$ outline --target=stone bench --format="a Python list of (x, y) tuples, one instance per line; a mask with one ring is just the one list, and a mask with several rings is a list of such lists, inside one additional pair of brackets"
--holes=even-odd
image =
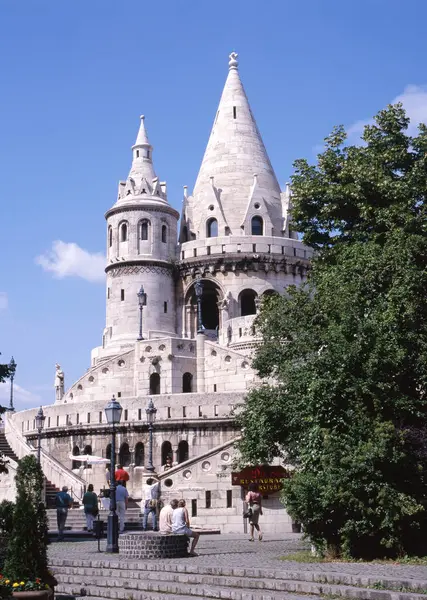
[(188, 548), (189, 538), (184, 535), (179, 535), (173, 534), (167, 535), (163, 535), (157, 532), (139, 532), (135, 531), (119, 535), (119, 550), (121, 555), (128, 558), (137, 559), (166, 558), (179, 558), (186, 557), (188, 553)]

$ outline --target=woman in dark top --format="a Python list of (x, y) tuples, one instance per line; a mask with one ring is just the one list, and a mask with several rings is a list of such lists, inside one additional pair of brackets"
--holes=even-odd
[(84, 512), (86, 517), (87, 529), (88, 533), (93, 531), (93, 522), (98, 514), (98, 498), (96, 494), (93, 490), (94, 489), (92, 484), (89, 484), (86, 492), (83, 497)]
[(248, 493), (245, 499), (249, 505), (252, 510), (252, 515), (249, 519), (250, 525), (250, 536), (249, 541), (254, 541), (254, 527), (258, 532), (258, 540), (262, 542), (263, 536), (258, 523), (260, 514), (262, 516), (262, 497), (258, 490), (258, 486), (254, 483), (250, 483), (248, 487)]

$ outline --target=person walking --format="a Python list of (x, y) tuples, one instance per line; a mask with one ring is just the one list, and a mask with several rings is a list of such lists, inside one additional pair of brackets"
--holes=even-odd
[(116, 483), (121, 483), (125, 488), (126, 486), (126, 482), (129, 481), (129, 475), (127, 471), (125, 471), (121, 465), (117, 465), (117, 469), (115, 472), (115, 479)]
[(116, 491), (116, 500), (117, 512), (119, 520), (119, 532), (123, 534), (125, 527), (125, 517), (128, 504), (129, 493), (121, 480), (120, 482), (117, 482)]
[(154, 477), (147, 479), (144, 492), (145, 501), (144, 506), (143, 523), (142, 527), (143, 531), (147, 531), (148, 522), (148, 518), (151, 513), (152, 517), (152, 527), (154, 531), (158, 531), (157, 522), (157, 513), (160, 496), (160, 482)]
[(64, 537), (64, 532), (68, 511), (72, 506), (72, 499), (68, 492), (68, 487), (63, 485), (62, 491), (58, 492), (55, 498), (55, 503), (57, 514), (58, 536), (58, 541), (63, 541)]
[(178, 504), (178, 508), (173, 511), (172, 520), (172, 533), (177, 534), (182, 534), (188, 537), (193, 539), (189, 554), (191, 556), (199, 556), (195, 553), (195, 549), (199, 539), (200, 533), (193, 531), (190, 527), (190, 522), (185, 500), (179, 500)]
[(178, 506), (178, 499), (172, 499), (169, 504), (165, 505), (161, 510), (159, 516), (159, 530), (161, 534), (166, 535), (172, 533), (172, 520), (173, 512)]
[(249, 518), (250, 528), (250, 536), (249, 541), (254, 541), (254, 527), (258, 532), (258, 537), (259, 541), (262, 541), (263, 537), (259, 524), (259, 516), (263, 514), (262, 509), (262, 497), (258, 490), (258, 486), (254, 483), (250, 483), (248, 487), (248, 493), (246, 496), (245, 500), (249, 505), (252, 510), (252, 514)]
[(89, 484), (86, 492), (83, 497), (82, 501), (86, 518), (87, 529), (88, 533), (93, 531), (93, 524), (94, 520), (97, 516), (99, 511), (98, 506), (98, 498), (95, 492), (92, 484)]

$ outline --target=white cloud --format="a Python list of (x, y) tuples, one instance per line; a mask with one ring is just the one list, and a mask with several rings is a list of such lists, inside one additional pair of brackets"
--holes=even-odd
[(7, 310), (8, 306), (8, 296), (6, 292), (0, 292), (0, 311), (3, 310)]
[(34, 261), (46, 271), (51, 272), (58, 278), (73, 277), (80, 277), (91, 282), (103, 282), (105, 279), (104, 271), (105, 265), (105, 257), (100, 253), (91, 253), (81, 248), (76, 243), (68, 243), (58, 240), (53, 242), (51, 251), (37, 257)]
[[(43, 404), (42, 399), (39, 395), (35, 394), (24, 388), (14, 383), (14, 406), (16, 410), (22, 410), (36, 407)], [(5, 383), (0, 383), (0, 405), (7, 407), (9, 406), (10, 396), (10, 381), (7, 379)], [(54, 391), (52, 397), (53, 399)]]
[[(405, 87), (404, 91), (392, 100), (390, 104), (402, 103), (411, 122), (408, 128), (408, 135), (417, 135), (417, 127), (419, 123), (427, 123), (427, 85), (418, 86), (411, 84)], [(360, 138), (365, 126), (372, 123), (372, 119), (368, 120), (359, 120), (346, 128), (350, 143), (355, 143), (357, 138)]]

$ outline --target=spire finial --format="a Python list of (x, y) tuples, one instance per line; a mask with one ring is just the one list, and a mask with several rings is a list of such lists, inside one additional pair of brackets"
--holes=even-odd
[(229, 56), (229, 69), (237, 69), (238, 65), (238, 60), (237, 62), (238, 55), (237, 53), (233, 51)]
[(140, 120), (144, 121), (143, 120), (145, 119), (145, 115), (140, 115)]

